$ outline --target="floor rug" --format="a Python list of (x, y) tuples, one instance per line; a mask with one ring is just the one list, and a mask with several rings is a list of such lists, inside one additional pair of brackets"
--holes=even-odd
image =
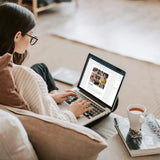
[[(147, 109), (147, 113), (153, 113), (156, 117), (160, 119), (160, 66), (150, 63), (137, 60), (116, 54), (80, 43), (49, 34), (44, 34), (39, 37), (38, 43), (34, 46), (31, 46), (29, 49), (30, 57), (25, 61), (25, 65), (30, 66), (33, 64), (41, 62), (46, 63), (50, 71), (54, 71), (56, 68), (61, 66), (76, 70), (81, 72), (85, 62), (88, 53), (91, 53), (102, 58), (107, 61), (126, 71), (126, 76), (123, 84), (121, 89), (119, 93), (119, 104), (118, 108), (115, 113), (123, 116), (127, 116), (127, 109), (128, 105), (133, 104), (140, 104), (145, 105)], [(71, 88), (71, 86), (56, 82), (61, 91), (63, 89)]]
[(67, 3), (57, 6), (57, 8), (53, 8), (53, 12), (45, 13), (39, 16), (38, 20), (38, 24), (47, 31), (54, 34), (61, 36), (68, 39), (73, 40), (94, 46), (102, 49), (138, 59), (151, 62), (156, 64), (160, 64), (160, 44), (159, 46), (160, 38), (160, 0), (100, 0), (79, 0), (79, 4), (78, 8), (75, 7), (75, 3)]

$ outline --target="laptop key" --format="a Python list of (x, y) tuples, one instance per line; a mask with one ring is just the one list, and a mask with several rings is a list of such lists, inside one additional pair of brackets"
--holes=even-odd
[(70, 99), (66, 101), (69, 105), (70, 104), (78, 99), (79, 98), (77, 98), (73, 96), (68, 96)]
[(86, 112), (82, 114), (89, 119), (90, 119), (90, 115)]

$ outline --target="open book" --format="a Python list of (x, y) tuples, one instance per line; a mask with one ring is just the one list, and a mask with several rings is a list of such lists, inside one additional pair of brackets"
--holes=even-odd
[(128, 118), (122, 117), (118, 117), (114, 119), (115, 125), (116, 128), (126, 147), (132, 157), (148, 155), (156, 154), (160, 154), (160, 127), (159, 123), (154, 117), (152, 114), (148, 114), (145, 119), (145, 121), (142, 125), (141, 132), (140, 136), (134, 136), (134, 139), (131, 135), (131, 133), (129, 127), (129, 123)]
[(58, 68), (54, 71), (52, 73), (53, 78), (58, 81), (71, 85), (73, 85), (77, 84), (80, 78), (80, 72), (67, 68), (64, 67), (60, 67)]

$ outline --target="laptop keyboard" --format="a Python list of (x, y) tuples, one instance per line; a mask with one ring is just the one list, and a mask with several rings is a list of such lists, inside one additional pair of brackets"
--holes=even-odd
[[(101, 113), (105, 111), (104, 109), (95, 104), (96, 103), (91, 102), (91, 104), (87, 106), (86, 107), (86, 108), (91, 107), (93, 107), (93, 109), (84, 113), (82, 114), (89, 119), (96, 116)], [(88, 98), (80, 94), (79, 92), (75, 91), (78, 97), (78, 98), (73, 97), (74, 96), (69, 96), (70, 99), (66, 101), (69, 105), (70, 104), (75, 101), (79, 98), (85, 99), (84, 100), (90, 101)]]

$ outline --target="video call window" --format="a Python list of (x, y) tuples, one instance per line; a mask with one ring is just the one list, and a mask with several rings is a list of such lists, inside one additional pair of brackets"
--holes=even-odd
[(104, 89), (108, 78), (110, 76), (108, 74), (95, 67), (94, 67), (90, 76), (90, 82), (102, 89)]

